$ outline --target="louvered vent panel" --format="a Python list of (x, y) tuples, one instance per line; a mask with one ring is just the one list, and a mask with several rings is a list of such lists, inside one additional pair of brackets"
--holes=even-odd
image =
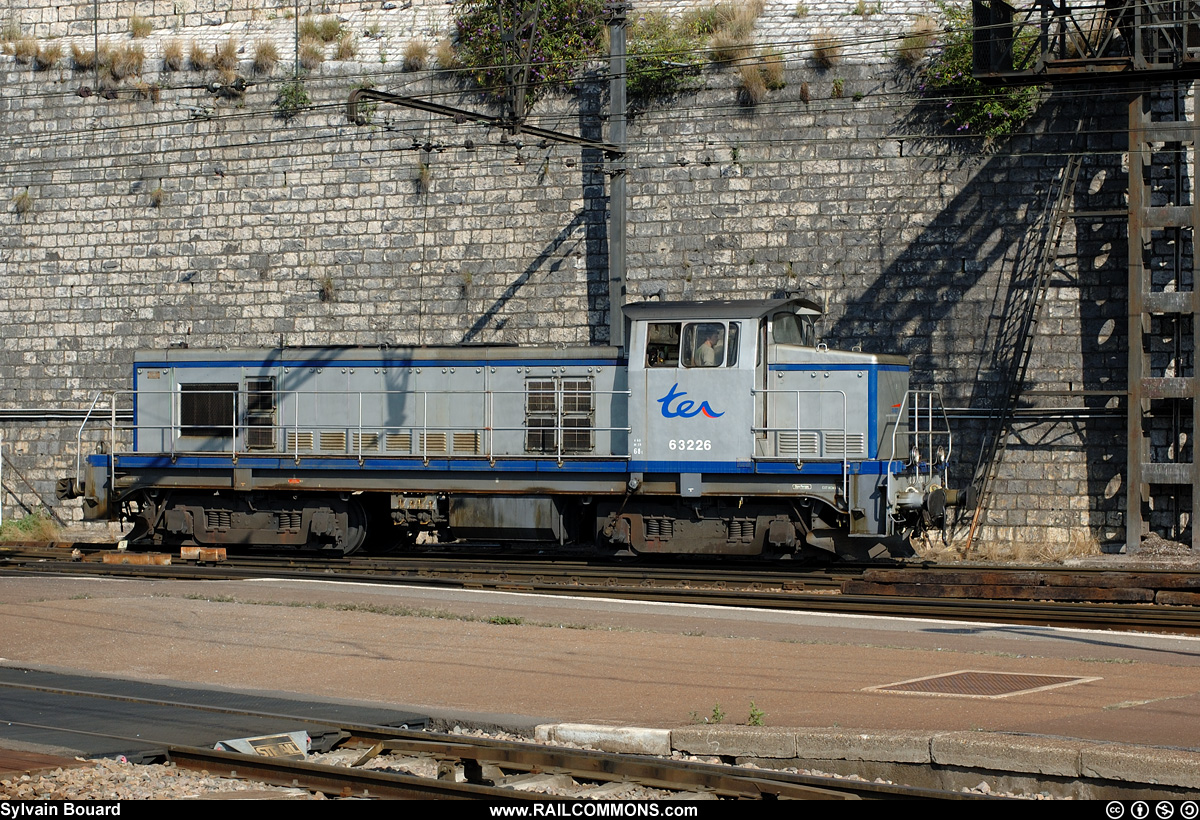
[(455, 453), (478, 453), (479, 449), (479, 434), (475, 431), (460, 431), (453, 433), (453, 448)]
[(312, 432), (301, 432), (289, 431), (287, 435), (287, 447), (289, 451), (304, 450), (313, 450), (314, 437)]
[(346, 452), (346, 434), (343, 432), (335, 432), (327, 431), (319, 433), (320, 450), (325, 451)]
[(431, 453), (445, 453), (447, 450), (447, 436), (445, 432), (431, 432), (422, 434), (422, 452)]
[(356, 433), (353, 434), (352, 439), (355, 452), (373, 452), (378, 450), (379, 446), (379, 434), (374, 432), (370, 433)]
[(385, 435), (385, 446), (387, 451), (409, 453), (412, 449), (412, 433), (389, 433)]
[(839, 457), (843, 455), (843, 445), (846, 455), (862, 455), (865, 451), (865, 436), (861, 434), (852, 434), (846, 435), (838, 433), (828, 433), (826, 437), (826, 448), (825, 455), (829, 457)]

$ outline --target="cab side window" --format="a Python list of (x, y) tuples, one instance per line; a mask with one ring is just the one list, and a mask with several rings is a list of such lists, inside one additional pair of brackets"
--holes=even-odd
[(649, 323), (647, 331), (646, 354), (646, 364), (647, 368), (677, 367), (680, 360), (680, 335), (681, 323)]
[(702, 322), (687, 324), (684, 329), (682, 344), (684, 355), (684, 367), (716, 367), (725, 363), (726, 331), (724, 323)]

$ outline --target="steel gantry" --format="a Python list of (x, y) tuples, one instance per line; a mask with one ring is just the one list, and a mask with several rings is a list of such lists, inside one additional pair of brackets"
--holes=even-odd
[[(1200, 74), (1200, 1), (1106, 0), (1076, 4), (1037, 0), (1018, 8), (999, 0), (974, 0), (974, 76), (983, 82), (1017, 84), (1058, 84), (1101, 80), (1123, 85), (1122, 104), (1128, 104), (1128, 322), (1127, 448), (1125, 529), (1127, 550), (1135, 550), (1149, 527), (1150, 504), (1164, 498), (1174, 522), (1193, 521), (1200, 482), (1200, 463), (1193, 454), (1192, 438), (1200, 423), (1194, 355), (1200, 348), (1200, 305), (1192, 272), (1199, 268), (1195, 230), (1200, 221), (1194, 162), (1197, 129), (1194, 110), (1190, 119), (1177, 92), (1170, 110), (1151, 116), (1151, 95), (1165, 84), (1191, 80)], [(1200, 528), (1192, 526), (1192, 549), (1200, 549)]]

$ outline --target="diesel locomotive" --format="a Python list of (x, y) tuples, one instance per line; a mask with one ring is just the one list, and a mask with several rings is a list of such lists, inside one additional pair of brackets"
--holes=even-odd
[(935, 392), (909, 390), (909, 363), (901, 356), (831, 349), (815, 339), (816, 303), (795, 299), (643, 303), (624, 306), (625, 347), (300, 347), (211, 350), (180, 348), (135, 353), (132, 390), (113, 393), (98, 451), (83, 458), (74, 475), (59, 481), (60, 498), (82, 498), (85, 519), (132, 520), (131, 546), (235, 546), (326, 550), (338, 553), (416, 543), (495, 543), (588, 544), (618, 552), (793, 555), (815, 551), (857, 557), (904, 551), (913, 532), (942, 525), (947, 506), (960, 501), (945, 479), (953, 448), (947, 419)]

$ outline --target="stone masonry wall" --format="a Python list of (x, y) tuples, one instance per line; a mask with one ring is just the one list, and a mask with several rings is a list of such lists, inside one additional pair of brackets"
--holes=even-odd
[[(435, 43), (448, 30), (450, 6), (440, 2), (299, 4), (300, 13), (337, 13), (356, 36), (356, 57), (326, 62), (304, 79), (314, 105), (289, 121), (277, 117), (276, 95), (290, 75), (294, 3), (217, 0), (100, 4), (99, 37), (112, 45), (142, 44), (146, 67), (107, 100), (66, 58), (45, 72), (0, 55), (0, 318), (4, 457), (31, 487), (4, 473), (6, 515), (53, 497), (53, 480), (74, 468), (76, 422), (46, 418), (49, 410), (84, 410), (98, 390), (127, 387), (133, 350), (186, 343), (191, 347), (489, 342), (540, 344), (603, 342), (607, 337), (607, 179), (601, 155), (584, 148), (509, 139), (500, 132), (397, 107), (379, 106), (367, 127), (348, 124), (343, 108), (349, 91), (362, 84), (477, 110), (486, 104), (443, 71), (403, 72), (400, 57), (410, 39)], [(862, 17), (846, 1), (809, 4), (802, 18), (792, 2), (767, 2), (756, 37), (785, 55), (788, 84), (753, 107), (739, 102), (735, 70), (707, 68), (690, 92), (640, 108), (629, 125), (629, 298), (767, 297), (797, 290), (827, 305), (822, 331), (829, 344), (903, 353), (912, 358), (914, 386), (938, 387), (955, 414), (958, 484), (968, 481), (1010, 352), (999, 343), (1011, 307), (1010, 280), (1036, 248), (1037, 227), (1072, 149), (1089, 152), (1073, 200), (1076, 210), (1122, 207), (1125, 103), (1117, 94), (1048, 99), (1022, 136), (995, 145), (943, 132), (917, 94), (915, 76), (893, 58), (900, 36), (934, 5), (911, 0)], [(984, 538), (1056, 543), (1122, 540), (1123, 421), (1107, 397), (1040, 399), (1064, 409), (1063, 420), (1021, 424), (1007, 452)], [(1043, 391), (1120, 390), (1124, 387), (1124, 221), (1069, 222), (1030, 369), (1030, 384)], [(53, 3), (18, 0), (9, 16), (39, 42), (90, 45), (95, 35), (91, 0)], [(586, 80), (537, 106), (533, 124), (599, 139), (607, 135), (606, 85)], [(226, 97), (214, 72), (159, 70), (170, 39), (213, 46), (231, 38), (242, 48), (239, 73), (251, 82), (244, 97)], [(812, 39), (831, 31), (845, 44), (841, 63), (822, 70), (811, 61)], [(266, 37), (278, 44), (284, 63), (265, 78), (249, 68), (256, 44)], [(134, 12), (153, 21), (151, 36), (131, 42), (128, 20)], [(680, 4), (637, 4), (635, 12)]]

